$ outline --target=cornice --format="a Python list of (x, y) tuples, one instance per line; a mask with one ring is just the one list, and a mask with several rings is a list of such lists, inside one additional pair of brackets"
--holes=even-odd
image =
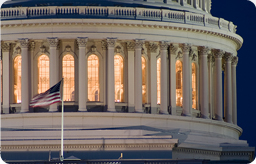
[[(21, 24), (22, 23), (13, 23), (13, 21), (9, 23), (11, 24), (6, 23), (9, 21), (4, 21), (5, 23), (2, 22), (1, 28), (8, 28), (12, 27), (16, 28), (21, 27), (29, 27), (46, 26), (68, 26), (72, 25), (77, 26), (81, 25), (82, 26), (113, 26), (134, 27), (141, 27), (155, 29), (164, 29), (168, 30), (185, 31), (189, 32), (200, 33), (209, 35), (228, 39), (233, 41), (236, 45), (238, 51), (241, 47), (243, 42), (243, 39), (238, 35), (233, 33), (218, 29), (215, 30), (217, 31), (210, 31), (214, 29), (213, 28), (209, 28), (209, 30), (205, 29), (197, 29), (195, 28), (196, 26), (192, 26), (190, 24), (186, 24), (187, 26), (191, 26), (191, 27), (180, 27), (176, 26), (179, 24), (160, 25), (162, 24), (157, 25), (152, 23), (153, 24), (141, 24), (141, 22), (135, 23), (108, 23), (102, 22), (104, 23), (98, 22), (64, 22), (66, 21), (54, 23), (53, 22), (39, 23), (27, 23), (25, 22)], [(184, 24), (180, 24), (183, 25), (185, 25)], [(198, 27), (202, 27), (200, 26), (198, 26)], [(209, 27), (204, 27), (207, 28)]]

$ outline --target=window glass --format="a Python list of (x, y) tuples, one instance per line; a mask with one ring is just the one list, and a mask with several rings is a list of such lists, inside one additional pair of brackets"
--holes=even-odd
[(142, 103), (147, 103), (147, 90), (146, 81), (147, 77), (146, 70), (147, 69), (146, 66), (146, 61), (144, 57), (141, 57), (142, 63)]
[(192, 63), (192, 108), (196, 109), (196, 104), (197, 106), (196, 102), (197, 100), (196, 85), (196, 67), (195, 63)]
[(44, 92), (49, 89), (49, 57), (46, 55), (41, 55), (38, 59), (38, 93), (40, 93)]
[(160, 104), (161, 102), (161, 59), (160, 57), (157, 61), (157, 104)]
[(14, 63), (14, 103), (21, 103), (21, 57), (20, 55), (16, 57), (15, 56)]
[(115, 55), (114, 58), (114, 63), (115, 79), (115, 102), (124, 102), (123, 85), (123, 58), (119, 55)]
[(75, 66), (74, 57), (72, 55), (68, 54), (63, 57), (62, 66), (62, 73), (64, 80), (64, 101), (75, 101), (75, 78)]
[(176, 64), (176, 106), (182, 106), (183, 101), (182, 103), (183, 96), (182, 89), (183, 86), (182, 85), (182, 63), (179, 61), (177, 61)]
[(99, 60), (98, 56), (97, 56), (93, 54), (88, 57), (88, 101), (99, 101), (99, 87), (100, 89), (99, 82)]

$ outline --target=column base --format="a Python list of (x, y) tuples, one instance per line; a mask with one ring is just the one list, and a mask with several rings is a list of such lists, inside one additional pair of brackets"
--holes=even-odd
[(138, 113), (144, 113), (143, 109), (135, 109), (135, 111), (133, 112)]
[(135, 107), (133, 106), (128, 106), (128, 113), (134, 113), (135, 111)]
[(80, 108), (79, 107), (78, 112), (87, 112), (87, 109), (85, 108)]
[(107, 112), (116, 112), (116, 109), (114, 108), (109, 108), (108, 107)]
[(151, 114), (157, 114), (158, 112), (158, 107), (151, 107)]
[(182, 113), (181, 116), (190, 117), (191, 117), (191, 114), (188, 114)]

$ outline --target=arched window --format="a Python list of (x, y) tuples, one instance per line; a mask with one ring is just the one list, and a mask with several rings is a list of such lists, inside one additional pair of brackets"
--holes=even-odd
[(161, 59), (160, 57), (157, 61), (157, 104), (160, 104), (161, 102)]
[(123, 58), (119, 55), (115, 55), (114, 58), (114, 64), (115, 80), (115, 102), (124, 102), (123, 85)]
[(192, 63), (192, 108), (196, 109), (197, 104), (197, 100), (196, 85), (196, 67), (195, 63)]
[(14, 103), (21, 103), (21, 56), (19, 55), (20, 56), (16, 56), (14, 60)]
[(41, 55), (40, 57), (39, 55), (38, 62), (38, 93), (40, 93), (44, 92), (49, 89), (49, 57), (46, 55)]
[(88, 101), (99, 101), (99, 93), (100, 89), (99, 82), (99, 57), (93, 54), (88, 57)]
[(64, 56), (62, 62), (62, 75), (64, 79), (64, 101), (75, 101), (74, 98), (74, 94), (75, 82), (74, 78), (75, 74), (75, 66), (74, 57), (72, 55), (68, 54)]
[(147, 103), (147, 87), (146, 83), (147, 75), (146, 69), (147, 71), (146, 64), (146, 59), (143, 57), (141, 57), (142, 63), (142, 103)]
[(176, 64), (176, 106), (182, 106), (182, 101), (183, 97), (182, 88), (183, 87), (182, 84), (182, 63), (179, 61), (177, 61)]

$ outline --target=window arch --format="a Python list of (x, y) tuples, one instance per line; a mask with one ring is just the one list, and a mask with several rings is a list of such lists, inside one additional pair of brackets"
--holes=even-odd
[(197, 88), (196, 83), (197, 85), (196, 78), (196, 67), (195, 63), (192, 63), (192, 108), (196, 109), (197, 103), (197, 91), (196, 93)]
[(74, 57), (72, 55), (68, 54), (64, 56), (62, 60), (62, 73), (64, 80), (64, 101), (75, 101), (74, 95), (75, 85), (75, 66)]
[(147, 69), (146, 60), (144, 57), (141, 57), (142, 65), (142, 103), (147, 103), (147, 84), (146, 86), (147, 79), (146, 81), (147, 77), (147, 71), (146, 73)]
[(14, 59), (14, 103), (21, 103), (21, 55), (17, 56)]
[(161, 58), (157, 59), (157, 104), (160, 104), (161, 102)]
[(182, 83), (182, 63), (178, 60), (176, 63), (176, 106), (182, 106), (183, 93), (182, 92), (183, 88)]
[(93, 54), (88, 57), (88, 89), (88, 101), (99, 101), (99, 94), (100, 90), (99, 79), (99, 59), (97, 55)]
[(49, 89), (49, 75), (50, 77), (49, 72), (49, 57), (47, 55), (43, 54), (44, 55), (39, 56), (38, 61), (38, 93), (40, 93), (44, 92)]
[(115, 80), (115, 102), (124, 102), (123, 85), (124, 87), (123, 82), (123, 58), (119, 55), (115, 55), (114, 58), (114, 64)]

